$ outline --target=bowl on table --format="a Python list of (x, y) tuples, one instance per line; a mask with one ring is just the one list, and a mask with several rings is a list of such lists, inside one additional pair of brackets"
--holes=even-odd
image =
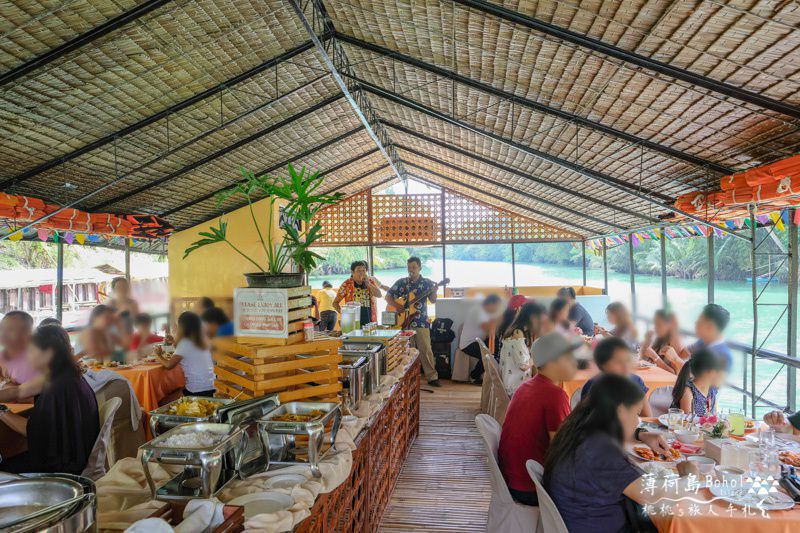
[(693, 456), (688, 458), (688, 460), (693, 462), (697, 465), (698, 469), (701, 474), (706, 475), (711, 474), (715, 470), (716, 464), (714, 460), (708, 457), (700, 456)]
[(679, 441), (686, 444), (693, 444), (699, 439), (700, 435), (699, 431), (685, 430), (676, 430), (675, 433), (676, 436)]

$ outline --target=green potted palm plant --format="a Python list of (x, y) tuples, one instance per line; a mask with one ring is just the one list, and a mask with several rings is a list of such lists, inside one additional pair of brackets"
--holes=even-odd
[[(314, 194), (324, 180), (319, 171), (312, 173), (304, 167), (298, 172), (290, 163), (288, 167), (289, 178), (274, 178), (267, 175), (257, 176), (249, 170), (241, 169), (244, 180), (217, 195), (217, 207), (232, 198), (242, 198), (246, 200), (252, 222), (264, 253), (263, 261), (248, 255), (228, 239), (228, 224), (221, 216), (216, 226), (212, 226), (209, 231), (199, 232), (199, 239), (191, 244), (184, 252), (184, 259), (198, 249), (223, 242), (236, 253), (248, 260), (255, 268), (253, 272), (244, 274), (249, 287), (293, 287), (302, 285), (305, 274), (314, 268), (323, 257), (311, 250), (312, 245), (322, 237), (320, 222), (312, 222), (315, 215), (322, 207), (336, 203), (342, 198), (343, 194)], [(261, 196), (268, 197), (268, 207), (266, 211), (266, 232), (262, 231), (253, 202)], [(300, 273), (285, 273), (284, 269), (293, 261), (300, 269)], [(280, 218), (276, 224), (276, 209), (283, 209)]]

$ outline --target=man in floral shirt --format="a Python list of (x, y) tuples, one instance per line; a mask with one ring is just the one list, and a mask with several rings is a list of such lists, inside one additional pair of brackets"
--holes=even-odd
[(402, 307), (394, 300), (401, 297), (408, 301), (409, 294), (413, 293), (417, 297), (430, 290), (431, 294), (427, 298), (419, 300), (416, 304), (412, 304), (409, 310), (412, 314), (416, 311), (420, 312), (412, 320), (409, 327), (416, 331), (416, 343), (420, 353), (421, 362), (424, 374), (429, 384), (435, 387), (440, 387), (431, 346), (429, 317), (427, 311), (427, 301), (434, 303), (437, 297), (434, 282), (421, 276), (421, 261), (417, 256), (413, 256), (408, 259), (407, 265), (409, 276), (398, 280), (387, 293), (386, 298), (388, 304), (398, 309)]

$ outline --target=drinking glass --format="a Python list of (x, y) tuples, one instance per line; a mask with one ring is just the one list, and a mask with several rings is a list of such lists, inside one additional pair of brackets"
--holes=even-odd
[(774, 449), (775, 445), (775, 431), (771, 428), (764, 429), (760, 429), (759, 434), (759, 446), (764, 449), (769, 450)]
[(728, 416), (728, 421), (730, 424), (731, 429), (731, 433), (736, 436), (743, 436), (745, 431), (745, 418), (743, 412), (731, 412)]
[(677, 429), (682, 418), (683, 412), (680, 408), (670, 408), (668, 411), (668, 426), (669, 430), (673, 432)]

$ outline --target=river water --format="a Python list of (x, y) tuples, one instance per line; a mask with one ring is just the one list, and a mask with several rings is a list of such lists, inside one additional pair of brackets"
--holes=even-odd
[[(771, 283), (768, 287), (759, 283), (758, 290), (764, 292), (761, 297), (758, 311), (758, 340), (763, 346), (783, 353), (787, 351), (787, 321), (784, 312), (788, 296), (786, 284)], [(717, 281), (715, 283), (715, 302), (726, 307), (732, 316), (727, 333), (728, 338), (750, 345), (753, 339), (753, 298), (750, 282)], [(446, 260), (446, 274), (451, 280), (450, 287), (489, 286), (510, 286), (512, 282), (512, 265), (506, 262)], [(694, 320), (707, 301), (707, 279), (686, 280), (669, 277), (667, 283), (667, 292), (670, 304), (678, 315), (683, 329), (691, 330)], [(516, 286), (558, 285), (582, 285), (582, 271), (580, 267), (553, 265), (516, 263)], [(776, 403), (784, 405), (786, 401), (786, 369), (775, 363), (758, 361), (756, 372), (757, 391)], [(637, 274), (635, 278), (635, 292), (636, 308), (638, 315), (651, 316), (654, 311), (662, 307), (661, 277)], [(629, 274), (609, 271), (609, 298), (632, 305)], [(405, 269), (375, 270), (375, 276), (388, 285), (407, 274)], [(423, 269), (424, 275), (437, 281), (443, 277), (441, 260), (427, 261)], [(603, 287), (603, 269), (588, 269), (587, 274), (587, 286)], [(730, 377), (731, 382), (742, 385), (744, 359), (738, 356)], [(310, 277), (312, 286), (320, 287), (323, 280), (329, 280), (336, 288), (348, 275)], [(741, 407), (741, 395), (729, 392), (723, 395), (725, 407)]]

